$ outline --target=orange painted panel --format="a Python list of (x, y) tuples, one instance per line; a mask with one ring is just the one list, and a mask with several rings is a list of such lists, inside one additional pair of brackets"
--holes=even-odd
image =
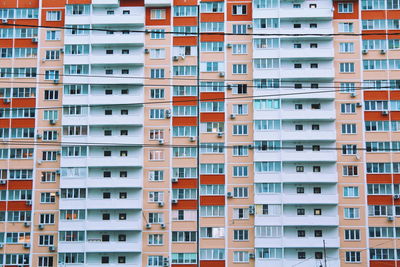
[(36, 102), (35, 98), (15, 98), (13, 99), (12, 100), (12, 105), (14, 108), (17, 107), (35, 107), (36, 103)]
[(197, 117), (173, 117), (172, 125), (175, 126), (196, 126), (197, 124)]
[(224, 13), (202, 13), (201, 12), (200, 17), (201, 22), (224, 22)]
[(8, 202), (4, 201), (1, 201), (0, 204), (0, 211), (6, 211), (6, 205), (7, 207), (6, 203)]
[(364, 10), (361, 15), (362, 19), (385, 19), (385, 11), (383, 10), (372, 10), (366, 11)]
[(17, 6), (17, 0), (9, 0), (5, 1), (0, 1), (0, 8), (16, 8)]
[(197, 26), (197, 17), (174, 17), (173, 22), (175, 27), (176, 26)]
[(390, 100), (400, 100), (400, 91), (391, 91), (390, 94)]
[(13, 46), (13, 40), (11, 39), (2, 39), (1, 43), (2, 42), (1, 46), (4, 48), (12, 48)]
[(39, 0), (28, 0), (30, 1), (19, 0), (18, 3), (18, 7), (21, 8), (38, 8), (39, 6)]
[(223, 33), (219, 34), (217, 33), (215, 34), (202, 34), (200, 38), (201, 42), (224, 42), (224, 37), (225, 37)]
[[(391, 205), (393, 200), (393, 196), (389, 195), (370, 195), (367, 197), (368, 203), (368, 205)], [(398, 201), (399, 200), (395, 201), (398, 202)]]
[(387, 260), (381, 261), (376, 260), (372, 260), (368, 262), (370, 263), (369, 266), (372, 267), (384, 267), (382, 266), (389, 267), (396, 267), (398, 263), (399, 264), (400, 264), (400, 260), (399, 262), (398, 260), (396, 265), (396, 261)]
[(19, 181), (15, 180), (8, 180), (8, 189), (12, 190), (13, 189), (32, 189), (32, 180), (23, 180)]
[(67, 3), (70, 4), (91, 4), (91, 0), (67, 0)]
[(389, 120), (389, 116), (384, 115), (383, 116), (381, 111), (367, 111), (364, 113), (364, 117), (365, 121), (385, 121)]
[(200, 94), (200, 97), (201, 101), (205, 102), (207, 101), (211, 102), (216, 101), (221, 101), (221, 102), (225, 100), (225, 94), (222, 92), (204, 92)]
[(400, 10), (389, 10), (385, 11), (387, 12), (387, 19), (399, 19), (400, 17)]
[[(64, 10), (60, 9), (44, 9), (46, 10), (42, 10), (42, 18), (44, 18), (42, 21), (42, 25), (48, 27), (63, 27), (65, 23), (64, 22), (65, 18), (65, 14)], [(62, 16), (60, 21), (47, 21), (46, 18), (46, 12), (48, 12), (49, 11), (61, 11)]]
[(225, 175), (221, 175), (215, 174), (217, 175), (200, 175), (200, 183), (203, 184), (225, 184)]
[[(252, 7), (251, 3), (227, 3), (227, 20), (230, 21), (247, 21), (251, 22), (252, 20)], [(246, 15), (232, 15), (233, 13), (233, 5), (238, 5), (236, 4), (246, 5), (247, 13)]]
[(400, 120), (400, 111), (391, 111), (390, 114), (390, 119), (394, 121), (396, 120)]
[(144, 6), (144, 0), (120, 0), (120, 7), (131, 7)]
[[(387, 32), (391, 34), (392, 34), (387, 36), (388, 39), (399, 39), (400, 31), (398, 30), (388, 30)], [(393, 35), (393, 34), (397, 34), (395, 35)]]
[(184, 106), (193, 105), (197, 105), (197, 97), (193, 96), (180, 96), (176, 97), (173, 97), (173, 106)]
[(67, 0), (42, 0), (42, 7), (65, 7), (66, 1)]
[(197, 4), (197, 0), (174, 0), (174, 5), (181, 6), (196, 6)]
[(201, 260), (200, 263), (200, 267), (225, 267), (225, 261), (221, 260), (222, 261), (212, 260)]
[(172, 183), (172, 188), (177, 189), (182, 188), (197, 188), (197, 179), (178, 179), (178, 182), (174, 183)]
[(173, 264), (170, 266), (175, 267), (197, 267), (197, 264)]
[[(14, 20), (16, 24), (27, 25), (37, 26), (38, 24), (38, 20), (36, 19), (18, 19)], [(28, 26), (16, 26), (16, 28), (25, 28)]]
[[(363, 35), (362, 38), (363, 39), (367, 40), (384, 39), (386, 34), (385, 30), (370, 30), (366, 31), (362, 31), (363, 34), (368, 34), (368, 35)], [(374, 35), (372, 34), (376, 34), (378, 35)]]
[(392, 179), (390, 174), (367, 174), (367, 183), (375, 184), (380, 183), (392, 183)]
[(389, 95), (387, 90), (383, 91), (365, 91), (364, 94), (364, 100), (387, 100)]
[(189, 210), (196, 209), (197, 209), (197, 201), (195, 200), (179, 200), (177, 204), (172, 204), (172, 209), (174, 210), (191, 209)]
[(31, 118), (33, 119), (12, 119), (11, 124), (11, 128), (34, 128), (35, 126), (35, 119)]
[(358, 1), (353, 1), (349, 0), (351, 1), (340, 1), (340, 3), (353, 3), (353, 13), (339, 13), (338, 10), (338, 1), (333, 1), (334, 7), (334, 11), (333, 18), (336, 19), (358, 19), (358, 15), (359, 11), (358, 10), (359, 8)]
[(10, 124), (10, 119), (0, 119), (0, 128), (8, 128)]
[[(171, 8), (169, 7), (160, 7), (158, 8), (146, 8), (146, 25), (156, 26), (159, 25), (170, 25), (171, 23)], [(165, 19), (156, 20), (150, 19), (152, 9), (165, 9), (166, 11), (166, 15)]]
[(173, 46), (196, 46), (197, 44), (197, 37), (193, 36), (183, 36), (181, 37), (173, 37)]
[(200, 114), (200, 121), (203, 122), (221, 122), (225, 121), (225, 113), (221, 112), (216, 112), (204, 113), (204, 112)]
[(32, 48), (39, 46), (38, 45), (37, 43), (33, 43), (31, 39), (15, 39), (15, 42), (14, 47), (19, 48), (23, 48), (27, 47)]
[(26, 201), (8, 201), (8, 206), (7, 210), (12, 211), (16, 211), (31, 210), (32, 208), (31, 206), (27, 206), (26, 203)]
[(400, 184), (400, 174), (394, 174), (393, 177), (393, 183), (398, 184)]
[(203, 205), (225, 205), (225, 196), (200, 196), (200, 204)]

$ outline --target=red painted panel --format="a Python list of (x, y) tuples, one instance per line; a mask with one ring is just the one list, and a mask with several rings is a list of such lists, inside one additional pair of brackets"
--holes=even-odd
[[(368, 205), (392, 205), (393, 201), (393, 196), (389, 195), (370, 195), (367, 197), (368, 203)], [(399, 203), (400, 202), (399, 200), (395, 200), (395, 202)]]
[(36, 100), (35, 98), (21, 98), (17, 99), (16, 98), (12, 99), (12, 104), (13, 108), (18, 107), (35, 107), (36, 103), (35, 104)]
[(224, 22), (224, 13), (202, 13), (201, 12), (200, 17), (201, 22)]
[(10, 0), (6, 1), (0, 1), (0, 8), (16, 8), (17, 6), (17, 0)]
[(70, 4), (91, 4), (92, 1), (90, 0), (67, 0), (67, 3)]
[(173, 264), (170, 266), (175, 267), (197, 267), (197, 264)]
[(1, 46), (4, 48), (12, 48), (13, 46), (13, 40), (11, 39), (2, 39), (1, 43), (2, 42)]
[(225, 175), (221, 175), (215, 174), (217, 175), (200, 175), (200, 180), (201, 184), (225, 184)]
[(66, 1), (67, 0), (43, 0), (42, 3), (42, 7), (65, 7)]
[(400, 91), (391, 91), (390, 94), (390, 100), (400, 100)]
[(19, 181), (15, 180), (8, 180), (8, 188), (9, 190), (18, 189), (32, 189), (32, 180), (23, 180)]
[(182, 178), (178, 179), (178, 182), (174, 183), (172, 183), (172, 188), (177, 189), (182, 188), (197, 188), (197, 179), (180, 179)]
[(197, 105), (197, 97), (193, 96), (179, 96), (177, 97), (173, 97), (173, 106), (184, 106)]
[(11, 124), (11, 128), (34, 128), (35, 126), (35, 119), (12, 119)]
[(390, 114), (390, 119), (394, 121), (399, 120), (400, 120), (400, 111), (391, 111)]
[(201, 260), (200, 263), (200, 267), (225, 267), (225, 261), (221, 260), (222, 261), (212, 260)]
[(197, 117), (173, 117), (172, 125), (175, 126), (196, 126), (197, 124)]
[(386, 18), (384, 10), (370, 10), (368, 11), (364, 10), (361, 15), (362, 19), (384, 19)]
[(39, 46), (38, 45), (37, 43), (33, 43), (32, 40), (33, 39), (15, 39), (15, 43), (14, 47), (19, 48), (29, 47), (32, 48)]
[(380, 261), (376, 260), (371, 260), (369, 261), (370, 265), (368, 266), (373, 267), (396, 267), (398, 263), (399, 264), (400, 264), (400, 260), (399, 262), (398, 260), (396, 265), (396, 261), (388, 260), (384, 260)]
[(197, 4), (197, 0), (174, 0), (174, 5), (183, 6), (196, 6)]
[(26, 201), (8, 201), (8, 205), (7, 210), (11, 211), (12, 210), (16, 210), (20, 211), (27, 210), (31, 210), (32, 208), (31, 206), (27, 206), (26, 203)]
[(120, 0), (120, 7), (129, 7), (144, 6), (144, 0)]
[(375, 184), (380, 183), (392, 183), (392, 178), (390, 174), (367, 174), (367, 183)]
[(197, 37), (193, 36), (184, 36), (180, 37), (173, 37), (173, 45), (176, 46), (196, 46), (197, 44)]
[(349, 0), (351, 1), (339, 1), (341, 3), (353, 3), (353, 13), (338, 13), (338, 1), (336, 1), (333, 2), (334, 6), (334, 11), (333, 18), (336, 19), (358, 19), (358, 15), (359, 11), (358, 10), (359, 8), (358, 1), (353, 1)]
[[(150, 25), (154, 26), (159, 25), (170, 25), (171, 23), (171, 8), (169, 7), (161, 7), (157, 8), (146, 8), (146, 25)], [(157, 20), (150, 19), (152, 9), (165, 9), (166, 11), (166, 17), (165, 19)]]
[(400, 184), (400, 174), (394, 174), (393, 177), (393, 183), (398, 184)]
[(6, 211), (6, 205), (7, 207), (6, 203), (8, 202), (4, 201), (0, 201), (0, 211)]
[(225, 196), (201, 196), (200, 199), (200, 204), (203, 205), (225, 205)]
[(175, 210), (179, 210), (188, 209), (192, 210), (193, 209), (197, 209), (197, 201), (195, 200), (179, 200), (177, 204), (172, 204), (172, 209)]
[[(44, 9), (46, 10), (42, 10), (42, 16), (43, 20), (42, 21), (42, 25), (48, 27), (46, 26), (53, 27), (63, 27), (65, 23), (64, 24), (65, 18), (65, 13), (63, 9)], [(61, 11), (62, 16), (60, 17), (63, 18), (59, 21), (47, 21), (46, 19), (46, 15), (48, 11)]]
[[(251, 3), (227, 3), (227, 20), (230, 21), (247, 21), (251, 22), (252, 20), (252, 7)], [(233, 5), (238, 5), (236, 4), (246, 5), (247, 13), (246, 15), (232, 15), (233, 9)]]
[(197, 24), (197, 17), (174, 17), (173, 22), (175, 27), (176, 26), (196, 26)]
[[(367, 35), (363, 35), (362, 38), (363, 39), (375, 40), (376, 39), (383, 39), (386, 33), (385, 34), (385, 30), (370, 30), (366, 31), (362, 31), (363, 34), (367, 34)], [(369, 35), (370, 34), (380, 34), (378, 35)]]
[[(19, 0), (18, 3), (18, 7), (21, 8), (38, 8), (39, 6), (39, 0), (31, 0), (27, 1)], [(10, 2), (9, 0), (8, 2)]]
[[(38, 20), (36, 19), (17, 19), (13, 21), (17, 24), (26, 25), (28, 25), (37, 26), (38, 24)], [(16, 26), (16, 28), (25, 28), (28, 26)]]
[(200, 97), (201, 101), (205, 102), (207, 101), (211, 102), (216, 101), (221, 101), (221, 102), (225, 100), (225, 96), (224, 92), (204, 92), (200, 94)]
[(400, 34), (400, 31), (398, 30), (388, 30), (387, 32), (391, 34), (397, 34), (395, 35), (388, 35), (387, 38), (390, 39), (398, 39)]
[(204, 113), (204, 112), (200, 114), (200, 121), (203, 122), (224, 122), (225, 120), (225, 113), (221, 112), (214, 112)]
[(400, 15), (400, 10), (389, 10), (385, 11), (387, 12), (387, 19), (399, 19)]
[(0, 128), (8, 128), (10, 125), (10, 119), (0, 119)]
[(364, 91), (364, 100), (387, 100), (389, 95), (388, 93), (389, 92), (385, 90), (383, 91)]
[(366, 121), (385, 121), (389, 120), (389, 116), (385, 115), (384, 114), (383, 116), (381, 111), (366, 111), (364, 115), (365, 122)]
[(225, 35), (223, 34), (202, 34), (200, 38), (201, 42), (224, 42), (224, 39)]

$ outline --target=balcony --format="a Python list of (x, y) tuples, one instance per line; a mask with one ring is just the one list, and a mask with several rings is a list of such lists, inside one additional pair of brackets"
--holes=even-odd
[(283, 246), (287, 248), (321, 248), (324, 246), (323, 244), (323, 240), (325, 240), (325, 245), (328, 248), (336, 248), (340, 247), (340, 242), (339, 238), (292, 238), (284, 237), (283, 240)]
[(122, 34), (118, 34), (114, 33), (116, 34), (91, 34), (90, 36), (90, 40), (92, 45), (101, 44), (121, 44), (138, 45), (143, 46), (144, 44), (144, 33), (138, 33)]
[(335, 194), (291, 194), (283, 193), (281, 194), (255, 194), (255, 200), (254, 200), (256, 204), (263, 204), (267, 203), (272, 204), (279, 204), (281, 203), (289, 205), (304, 204), (338, 204), (338, 196)]
[(76, 64), (77, 61), (81, 64), (89, 64), (108, 65), (106, 64), (117, 65), (121, 64), (124, 65), (143, 65), (144, 59), (144, 54), (137, 53), (139, 54), (119, 55), (112, 55), (108, 56), (98, 55), (93, 55), (88, 56), (82, 55), (68, 55), (64, 56), (64, 64)]
[(145, 18), (144, 17), (144, 9), (141, 14), (139, 13), (138, 13), (134, 15), (113, 15), (115, 16), (109, 15), (95, 15), (91, 16), (91, 24), (102, 25), (144, 25)]
[(292, 69), (287, 69), (283, 68), (280, 73), (280, 77), (285, 79), (304, 78), (325, 79), (333, 79), (334, 75), (334, 73), (333, 69), (328, 68), (324, 69), (319, 68), (315, 69), (308, 68)]
[(264, 96), (269, 94), (274, 95), (278, 94), (282, 94), (280, 97), (283, 99), (308, 99), (311, 97), (314, 99), (333, 99), (335, 98), (335, 94), (336, 92), (331, 89), (327, 89), (323, 88), (319, 89), (291, 89), (287, 88), (287, 89), (276, 90), (256, 89), (253, 92), (255, 96), (260, 96), (260, 95)]
[(141, 252), (141, 243), (139, 242), (101, 242), (101, 239), (94, 239), (90, 240), (89, 238), (89, 241), (85, 242), (85, 248), (86, 252), (111, 252), (109, 251), (116, 252)]
[(153, 6), (157, 7), (162, 6), (171, 6), (172, 1), (170, 0), (145, 0), (145, 6)]
[(75, 178), (61, 178), (60, 181), (60, 188), (80, 188), (84, 187), (93, 188), (137, 188), (142, 187), (140, 179), (128, 178), (81, 178), (83, 179)]
[(326, 49), (321, 48), (315, 49), (309, 49), (305, 48), (299, 49), (294, 49), (282, 47), (279, 49), (253, 49), (253, 58), (275, 58), (277, 57), (289, 59), (298, 59), (296, 58), (302, 59), (329, 58), (333, 58), (334, 53), (332, 48), (331, 50), (330, 48)]
[(100, 231), (104, 230), (111, 229), (115, 231), (134, 230), (140, 231), (142, 226), (140, 218), (139, 219), (135, 221), (129, 220), (110, 220), (106, 221), (100, 220), (94, 220), (86, 221), (85, 227), (87, 231)]
[(115, 157), (89, 156), (87, 159), (87, 163), (86, 163), (88, 167), (125, 167), (142, 166), (143, 162), (142, 157), (140, 153), (134, 153), (138, 155), (134, 156), (126, 157)]
[(253, 8), (253, 18), (279, 17), (282, 19), (298, 19), (305, 18), (303, 19), (309, 18), (325, 20), (329, 20), (333, 17), (333, 13), (331, 8), (289, 8), (273, 9), (269, 9)]
[(292, 216), (284, 215), (282, 218), (283, 225), (288, 226), (336, 226), (340, 223), (339, 222), (338, 216)]
[(286, 174), (282, 176), (282, 182), (287, 183), (337, 183), (338, 176), (337, 173), (329, 173), (325, 172), (321, 173), (306, 172), (304, 173), (286, 173)]
[[(256, 260), (255, 258), (255, 267), (275, 266), (284, 267), (290, 267), (297, 266), (301, 267), (320, 266), (321, 264), (321, 260), (312, 259), (308, 260), (307, 259), (307, 263), (304, 263), (305, 260), (295, 259), (275, 259), (271, 260), (267, 259), (261, 259), (257, 258)], [(328, 263), (330, 267), (331, 266), (340, 266), (340, 261), (335, 259), (329, 259)], [(332, 256), (330, 257), (334, 258), (336, 257)]]
[(97, 136), (63, 136), (62, 139), (63, 142), (70, 142), (83, 143), (87, 142), (87, 143), (103, 145), (106, 144), (118, 145), (118, 144), (122, 145), (126, 144), (133, 145), (138, 145), (143, 143), (143, 136), (118, 136), (118, 138), (111, 136), (99, 136), (95, 135)]
[(63, 125), (132, 125), (138, 125), (138, 126), (143, 124), (143, 116), (140, 112), (136, 112), (138, 113), (134, 115), (101, 115), (95, 116), (97, 115), (81, 116), (63, 116)]
[(287, 150), (283, 150), (282, 153), (282, 159), (283, 161), (292, 162), (307, 162), (311, 161), (312, 162), (316, 162), (329, 161), (334, 162), (337, 160), (337, 156), (336, 151), (313, 151), (309, 150), (299, 151)]
[(96, 7), (118, 7), (119, 5), (119, 0), (92, 0), (92, 5)]
[(143, 85), (143, 78), (135, 78), (138, 77), (142, 77), (143, 73), (139, 72), (133, 75), (121, 76), (114, 76), (112, 75), (106, 76), (103, 74), (95, 73), (84, 75), (69, 75), (63, 77), (63, 83), (72, 84), (91, 84), (98, 85), (117, 84), (132, 85), (134, 84), (139, 85)]
[(66, 105), (108, 105), (112, 106), (114, 104), (128, 104), (143, 103), (143, 95), (139, 94), (135, 95), (95, 95), (91, 94), (87, 96), (63, 95), (63, 104)]
[(336, 138), (336, 132), (334, 128), (330, 131), (288, 131), (282, 130), (281, 135), (283, 140), (287, 140), (312, 141), (316, 140), (314, 141), (321, 140), (319, 141), (328, 140), (335, 140)]
[(334, 110), (327, 110), (321, 109), (317, 110), (290, 110), (282, 109), (281, 116), (282, 120), (333, 120), (336, 118), (336, 114)]
[(88, 198), (86, 201), (86, 208), (89, 209), (141, 209), (141, 203), (142, 201), (138, 199), (114, 199), (92, 198)]

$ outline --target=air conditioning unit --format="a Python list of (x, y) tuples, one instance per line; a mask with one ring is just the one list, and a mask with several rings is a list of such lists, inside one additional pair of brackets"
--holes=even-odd
[(247, 27), (247, 29), (252, 29), (253, 27), (253, 25), (252, 24), (248, 24)]
[(169, 266), (169, 261), (168, 257), (164, 257), (163, 260), (163, 266)]
[(368, 54), (368, 50), (364, 49), (363, 51), (362, 49), (362, 54), (365, 54), (363, 55)]
[(61, 155), (61, 151), (57, 151), (56, 153), (57, 155)]
[(2, 19), (2, 23), (5, 24), (9, 23), (8, 22), (8, 20), (6, 19)]
[(159, 139), (158, 142), (161, 146), (162, 145), (164, 144), (164, 140), (163, 139)]
[(253, 148), (254, 150), (254, 145), (250, 144), (249, 146), (248, 144), (248, 149), (252, 150)]
[(30, 248), (31, 247), (30, 243), (24, 243), (23, 246), (25, 248)]
[(234, 114), (230, 114), (230, 118), (233, 119), (237, 118), (236, 117), (236, 115)]
[(159, 207), (163, 207), (164, 206), (164, 202), (163, 201), (159, 201), (158, 204)]
[(56, 247), (54, 246), (49, 246), (49, 251), (51, 252), (55, 252), (56, 251)]
[(249, 258), (251, 259), (255, 259), (255, 254), (253, 253), (249, 253)]
[(38, 229), (44, 229), (44, 224), (39, 224), (38, 227)]
[(219, 75), (221, 77), (225, 77), (225, 72), (220, 72)]
[(228, 43), (227, 46), (227, 48), (232, 48), (232, 44)]
[(173, 204), (177, 204), (178, 203), (178, 199), (172, 199), (171, 202)]
[(26, 205), (28, 206), (32, 206), (32, 200), (26, 200)]
[(58, 176), (61, 172), (60, 170), (56, 170), (55, 172)]
[(165, 229), (166, 227), (166, 225), (164, 223), (160, 225), (162, 229)]
[(250, 215), (254, 215), (255, 213), (255, 209), (254, 205), (250, 205), (249, 208), (249, 213)]
[(42, 164), (42, 160), (38, 160), (37, 162), (39, 166), (40, 165)]
[(145, 227), (147, 228), (145, 229), (150, 229), (151, 228), (151, 224), (147, 223)]
[(59, 80), (58, 79), (54, 79), (56, 80), (53, 80), (53, 84), (59, 84)]
[(227, 192), (227, 198), (232, 198), (233, 196), (232, 192)]
[(60, 194), (60, 192), (58, 191), (56, 191), (56, 196), (59, 196)]
[(173, 61), (178, 61), (179, 59), (179, 57), (177, 56), (173, 56)]
[(380, 113), (384, 116), (385, 116), (389, 115), (389, 111), (387, 110), (385, 110)]
[(178, 178), (173, 178), (172, 177), (171, 182), (174, 183), (178, 182)]
[(361, 102), (357, 102), (356, 105), (356, 107), (362, 107), (362, 103)]
[(145, 29), (145, 33), (147, 34), (151, 32), (150, 31), (149, 29)]
[(164, 262), (163, 265), (164, 267), (169, 266), (169, 262)]
[(7, 180), (3, 179), (1, 179), (0, 182), (0, 184), (4, 184), (2, 185), (6, 184)]
[(380, 54), (386, 54), (386, 50), (382, 49), (381, 51), (380, 49)]
[(195, 142), (196, 141), (196, 137), (190, 137), (190, 142)]
[(48, 122), (52, 125), (55, 125), (57, 121), (57, 120), (52, 119), (53, 120), (51, 120)]
[(171, 116), (171, 111), (170, 110), (166, 110), (165, 113), (166, 118), (170, 118)]
[(30, 225), (30, 222), (24, 222), (24, 226), (26, 227), (30, 227), (31, 223)]
[(357, 96), (357, 94), (356, 93), (352, 93), (349, 95), (353, 98)]
[(60, 51), (60, 53), (64, 53), (64, 48), (61, 48)]
[(11, 103), (11, 99), (9, 98), (4, 98), (3, 101), (4, 104), (8, 104)]
[(4, 244), (3, 246), (3, 243), (0, 243), (0, 248), (3, 248)]
[(393, 221), (394, 219), (394, 217), (392, 216), (388, 216), (387, 219), (389, 221)]
[(149, 49), (145, 48), (147, 49), (144, 49), (144, 53), (147, 54), (149, 54), (150, 50), (149, 52)]
[(227, 86), (227, 90), (232, 90), (232, 85), (228, 84)]
[(38, 39), (39, 38), (35, 37), (33, 38), (32, 39), (33, 44), (34, 43), (38, 43)]
[(398, 194), (397, 194), (392, 197), (396, 200), (400, 199), (400, 195)]
[(42, 137), (42, 135), (41, 134), (37, 134), (36, 137), (37, 139), (41, 139)]
[(220, 132), (216, 135), (220, 138), (224, 137), (223, 136), (223, 133), (221, 132)]

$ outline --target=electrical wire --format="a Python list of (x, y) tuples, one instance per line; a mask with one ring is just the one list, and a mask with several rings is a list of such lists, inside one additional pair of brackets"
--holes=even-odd
[[(320, 34), (322, 33), (314, 34), (300, 34), (266, 33), (242, 33), (244, 34), (221, 32), (201, 32), (197, 33), (189, 32), (163, 31), (155, 31), (156, 33), (171, 34), (184, 35), (188, 36), (205, 35), (212, 35), (235, 36), (290, 36), (296, 37), (303, 36), (318, 36), (322, 37), (345, 36), (400, 36), (400, 33), (384, 32), (386, 33), (338, 33)], [(118, 32), (125, 33), (123, 32), (138, 33), (152, 33), (148, 30), (140, 30), (118, 29), (94, 28), (86, 28), (59, 26), (53, 26), (35, 25), (12, 23), (4, 23), (1, 25), (6, 26), (28, 27), (37, 28), (54, 29), (71, 30), (94, 31), (111, 32), (115, 33)], [(270, 29), (259, 29), (262, 30), (272, 30)]]

